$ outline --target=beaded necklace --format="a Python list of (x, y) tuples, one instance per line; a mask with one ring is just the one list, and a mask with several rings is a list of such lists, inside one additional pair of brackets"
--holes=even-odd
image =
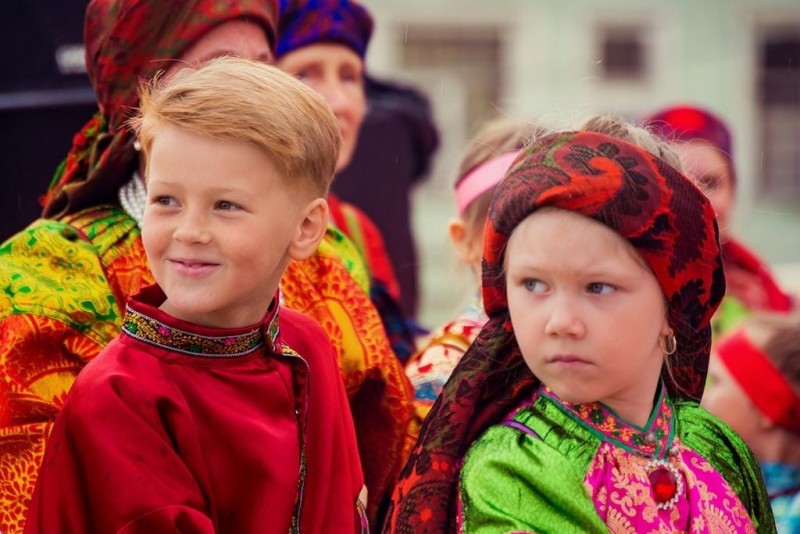
[(118, 196), (121, 206), (126, 213), (137, 222), (138, 226), (141, 228), (147, 197), (146, 187), (144, 182), (139, 175), (137, 171), (134, 171), (132, 178), (124, 185), (119, 189)]

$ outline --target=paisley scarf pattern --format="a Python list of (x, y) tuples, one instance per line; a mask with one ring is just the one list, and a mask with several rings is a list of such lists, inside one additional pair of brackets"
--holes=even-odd
[(269, 42), (274, 46), (277, 21), (277, 2), (258, 0), (193, 0), (177, 2), (163, 2), (156, 0), (92, 0), (87, 7), (84, 30), (87, 72), (97, 97), (99, 112), (74, 136), (71, 150), (56, 172), (44, 200), (46, 217), (55, 217), (114, 200), (120, 187), (129, 180), (137, 162), (132, 135), (125, 123), (138, 103), (138, 86), (140, 81), (151, 78), (159, 71), (166, 68), (204, 34), (225, 21), (243, 18), (258, 23), (264, 28)]

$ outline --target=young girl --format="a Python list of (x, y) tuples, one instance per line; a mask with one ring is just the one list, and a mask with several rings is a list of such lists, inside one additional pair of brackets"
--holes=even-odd
[(475, 338), (486, 320), (480, 293), (480, 263), (483, 245), (483, 232), (491, 199), (496, 187), (523, 146), (542, 134), (543, 130), (531, 124), (507, 119), (500, 119), (487, 123), (471, 141), (459, 167), (455, 188), (457, 215), (450, 223), (448, 230), (459, 260), (470, 268), (473, 299), (458, 318), (443, 325), (429, 337), (426, 343), (407, 363), (406, 372), (415, 388), (415, 405), (419, 420), (424, 419), (456, 365)]
[(800, 317), (794, 315), (760, 314), (752, 316), (736, 329), (715, 345), (709, 372), (709, 383), (703, 399), (703, 406), (731, 426), (751, 448), (760, 462), (779, 533), (800, 532)]
[(645, 131), (611, 119), (592, 119), (580, 131), (551, 134), (524, 150), (496, 191), (486, 229), (483, 264), (483, 298), (489, 320), (455, 370), (422, 429), (419, 441), (394, 493), (389, 528), (396, 532), (512, 532), (652, 532), (656, 531), (771, 532), (775, 528), (758, 467), (748, 448), (730, 429), (698, 406), (707, 369), (711, 317), (725, 290), (714, 212), (706, 197), (669, 163), (678, 161)]

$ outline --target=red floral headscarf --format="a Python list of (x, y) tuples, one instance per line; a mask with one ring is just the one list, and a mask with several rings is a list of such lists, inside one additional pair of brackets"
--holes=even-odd
[(501, 420), (540, 384), (525, 364), (512, 329), (507, 304), (503, 257), (507, 242), (517, 225), (540, 207), (554, 207), (579, 213), (605, 224), (627, 239), (650, 266), (668, 302), (668, 321), (677, 338), (678, 351), (671, 356), (672, 372), (663, 378), (672, 397), (699, 400), (703, 390), (708, 361), (711, 335), (710, 320), (723, 295), (725, 286), (714, 210), (704, 195), (682, 174), (640, 147), (609, 136), (590, 132), (572, 132), (553, 134), (532, 145), (520, 155), (495, 193), (486, 227), (483, 264), (483, 298), (489, 320), (454, 372), (423, 426), (419, 440), (395, 490), (385, 531), (402, 533), (445, 532), (454, 531), (456, 483), (460, 463), (470, 445), (489, 426)]
[(54, 217), (74, 212), (97, 203), (113, 200), (119, 187), (128, 181), (137, 162), (132, 136), (125, 123), (138, 103), (139, 80), (150, 78), (158, 71), (166, 68), (203, 35), (220, 24), (235, 19), (245, 18), (263, 26), (270, 44), (274, 50), (278, 0), (92, 0), (87, 7), (84, 31), (87, 71), (96, 94), (99, 111), (74, 137), (70, 152), (57, 170), (44, 201), (44, 216)]

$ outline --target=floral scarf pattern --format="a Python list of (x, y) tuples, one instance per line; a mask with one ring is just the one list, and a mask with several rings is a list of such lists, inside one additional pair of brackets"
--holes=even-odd
[(277, 16), (277, 0), (193, 0), (177, 2), (165, 2), (157, 0), (92, 0), (87, 7), (84, 30), (87, 72), (96, 94), (99, 111), (74, 137), (71, 150), (57, 170), (44, 199), (44, 216), (54, 218), (115, 199), (119, 187), (128, 181), (137, 162), (132, 136), (125, 123), (138, 103), (138, 87), (141, 80), (152, 78), (158, 71), (166, 68), (204, 34), (220, 24), (235, 19), (245, 18), (263, 26), (270, 44), (274, 47)]

